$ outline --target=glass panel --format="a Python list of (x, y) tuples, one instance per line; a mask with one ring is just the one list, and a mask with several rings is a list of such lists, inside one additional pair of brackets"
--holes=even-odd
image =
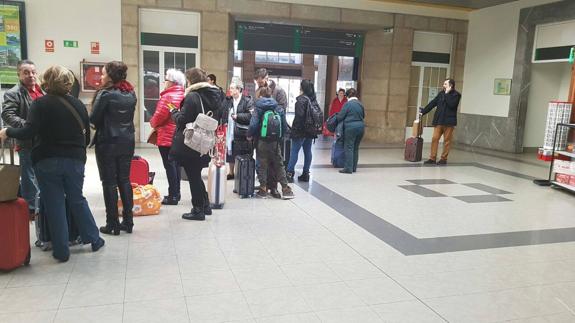
[(157, 103), (160, 100), (156, 99), (145, 99), (144, 102), (145, 111), (144, 116), (144, 121), (148, 123), (155, 112)]
[(423, 87), (428, 87), (430, 83), (431, 73), (431, 68), (429, 67), (424, 67), (423, 85)]
[(319, 63), (320, 55), (314, 55), (314, 64), (315, 66), (319, 65)]
[(160, 75), (159, 72), (159, 51), (144, 51), (143, 55), (144, 61), (143, 67), (144, 71), (144, 99), (155, 99), (159, 98)]
[(235, 61), (241, 61), (243, 56), (241, 50), (238, 50), (238, 40), (234, 40), (234, 57)]
[(301, 64), (302, 62), (302, 54), (294, 54), (290, 55), (293, 57), (293, 64)]
[(278, 53), (276, 52), (268, 52), (267, 55), (267, 61), (270, 62), (274, 63), (278, 63), (279, 61)]
[(280, 53), (282, 52), (278, 53), (279, 59), (279, 63), (285, 64), (289, 64), (290, 62), (290, 54), (288, 53)]
[(174, 57), (175, 53), (171, 52), (164, 52), (164, 67), (165, 71), (166, 71), (171, 68), (174, 68)]
[(353, 57), (339, 57), (339, 65), (338, 80), (345, 81), (349, 81), (353, 80), (353, 64), (354, 60)]
[(181, 70), (185, 70), (186, 68), (185, 57), (185, 53), (176, 53), (175, 56), (175, 68)]
[(186, 67), (184, 71), (190, 68), (196, 67), (196, 54), (192, 53), (187, 53), (186, 56)]
[(440, 82), (442, 82), (447, 78), (446, 73), (447, 75), (447, 68), (440, 68), (439, 75)]
[(267, 60), (267, 52), (256, 51), (255, 56), (255, 61), (258, 62), (266, 62)]
[(233, 71), (233, 77), (239, 77), (241, 80), (242, 74), (242, 67), (234, 66)]

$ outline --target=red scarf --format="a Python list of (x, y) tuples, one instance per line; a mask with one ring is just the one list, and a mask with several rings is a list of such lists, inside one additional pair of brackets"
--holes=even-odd
[(133, 85), (128, 82), (129, 81), (123, 80), (114, 84), (112, 88), (117, 89), (123, 92), (132, 92), (134, 89)]

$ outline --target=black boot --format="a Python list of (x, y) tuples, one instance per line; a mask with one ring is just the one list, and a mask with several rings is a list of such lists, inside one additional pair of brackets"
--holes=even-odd
[(182, 218), (188, 220), (203, 221), (205, 220), (205, 216), (204, 212), (202, 208), (194, 207), (191, 211), (190, 213), (186, 213), (182, 215)]
[(298, 181), (303, 182), (309, 182), (309, 172), (305, 172), (303, 173), (299, 176), (298, 177)]
[(133, 207), (133, 193), (131, 185), (128, 181), (119, 187), (120, 195), (122, 201), (123, 207), (123, 219), (120, 228), (122, 231), (126, 231), (128, 233), (132, 233), (133, 223), (133, 215), (132, 211)]
[(207, 191), (204, 195), (204, 199), (203, 212), (205, 215), (212, 215), (212, 209), (210, 205), (209, 197)]
[(289, 184), (290, 183), (294, 183), (294, 175), (296, 175), (292, 172), (287, 171), (286, 174), (286, 178)]
[(120, 235), (120, 224), (118, 218), (118, 208), (117, 204), (118, 200), (117, 186), (113, 185), (107, 185), (103, 187), (103, 192), (106, 210), (106, 225), (100, 228), (100, 232), (106, 234)]

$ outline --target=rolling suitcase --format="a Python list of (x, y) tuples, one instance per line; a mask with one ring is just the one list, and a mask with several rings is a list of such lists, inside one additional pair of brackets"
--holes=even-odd
[(147, 161), (143, 158), (139, 156), (134, 156), (131, 163), (130, 172), (130, 182), (135, 184), (142, 185), (153, 184), (153, 180), (155, 175), (155, 173), (149, 171), (149, 165)]
[[(35, 224), (36, 232), (37, 239), (36, 246), (41, 247), (43, 251), (47, 251), (51, 249), (51, 236), (45, 213), (43, 212), (44, 208), (42, 202), (42, 198), (40, 193), (39, 202), (39, 206), (37, 209)], [(69, 205), (68, 200), (66, 200), (66, 213), (68, 225), (69, 241), (71, 245), (81, 243), (79, 229), (76, 224), (70, 210), (71, 209)]]
[(331, 161), (332, 165), (336, 168), (343, 168), (345, 165), (345, 152), (343, 143), (339, 140), (335, 140), (332, 144), (331, 153)]
[(29, 219), (29, 213), (28, 206), (25, 200), (20, 198), (9, 202), (0, 202), (0, 270), (12, 270), (24, 265), (29, 265), (31, 253), (30, 244)]
[(413, 133), (417, 135), (415, 137), (411, 137), (406, 140), (406, 144), (404, 154), (404, 160), (412, 162), (418, 162), (422, 160), (423, 138), (421, 137), (422, 129), (420, 119), (421, 121), (421, 113), (419, 113), (417, 118), (414, 122), (414, 126), (418, 131)]
[(224, 165), (218, 165), (212, 161), (209, 166), (208, 173), (208, 183), (207, 188), (208, 192), (208, 196), (210, 203), (211, 208), (216, 209), (222, 209), (224, 205), (226, 192), (227, 171), (227, 167)]
[(240, 198), (245, 198), (254, 196), (255, 176), (255, 160), (249, 155), (240, 155), (236, 156), (235, 163), (235, 173), (234, 192), (239, 194)]
[(291, 139), (287, 138), (284, 138), (283, 142), (282, 140), (282, 154), (285, 168), (287, 168), (291, 154)]

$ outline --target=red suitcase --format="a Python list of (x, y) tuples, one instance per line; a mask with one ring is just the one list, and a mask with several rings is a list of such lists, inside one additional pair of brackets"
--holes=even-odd
[(30, 261), (31, 250), (30, 247), (29, 214), (28, 206), (25, 200), (20, 198), (13, 201), (0, 203), (0, 270), (12, 270), (24, 265), (28, 265)]
[(139, 156), (134, 156), (131, 163), (130, 175), (130, 179), (131, 183), (135, 183), (139, 185), (153, 184), (153, 180), (155, 173), (149, 172), (149, 165), (147, 161), (143, 158)]

